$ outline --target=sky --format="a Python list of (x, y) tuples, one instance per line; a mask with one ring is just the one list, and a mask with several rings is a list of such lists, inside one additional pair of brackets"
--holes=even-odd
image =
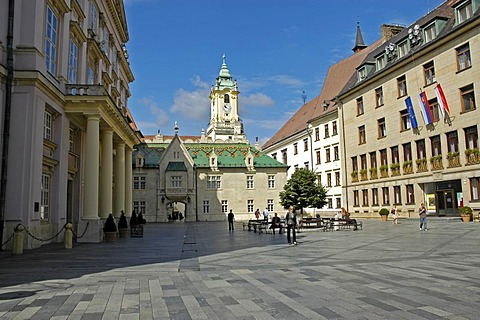
[(359, 22), (366, 45), (370, 44), (380, 38), (380, 25), (385, 24), (399, 24), (407, 27), (442, 3), (442, 0), (411, 0), (395, 1), (373, 0), (175, 0), (124, 0), (130, 40), (127, 44), (130, 65), (136, 80), (130, 84), (131, 95), (128, 106), (138, 127), (144, 135), (152, 135), (159, 132), (165, 135), (174, 135), (174, 122), (178, 122), (180, 135), (200, 135), (202, 129), (207, 129), (210, 116), (209, 92), (221, 68), (223, 53), (233, 79), (237, 79), (239, 91), (239, 114), (250, 143), (254, 144), (257, 138), (261, 146), (303, 105), (305, 96), (307, 101), (315, 98), (320, 92), (329, 66), (351, 55), (355, 42), (356, 29)]

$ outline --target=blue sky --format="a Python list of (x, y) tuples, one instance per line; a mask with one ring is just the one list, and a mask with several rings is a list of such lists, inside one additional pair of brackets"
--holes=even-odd
[(129, 59), (135, 80), (131, 85), (129, 107), (137, 125), (144, 135), (156, 134), (158, 130), (165, 135), (173, 135), (174, 121), (178, 122), (181, 135), (200, 135), (202, 128), (207, 129), (210, 114), (209, 93), (222, 64), (222, 55), (226, 53), (227, 65), (233, 78), (238, 81), (240, 113), (248, 139), (253, 144), (257, 136), (261, 144), (267, 141), (303, 104), (302, 92), (306, 93), (307, 101), (319, 95), (328, 66), (352, 54), (358, 20), (367, 45), (380, 38), (380, 24), (399, 24), (407, 26), (433, 9), (444, 1), (438, 0), (412, 0), (396, 1), (374, 0), (212, 0), (124, 0), (130, 40), (127, 44)]

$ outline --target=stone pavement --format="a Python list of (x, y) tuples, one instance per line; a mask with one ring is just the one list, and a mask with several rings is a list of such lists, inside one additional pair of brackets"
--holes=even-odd
[(429, 231), (420, 232), (417, 220), (402, 220), (399, 225), (373, 220), (364, 220), (364, 229), (357, 231), (346, 230), (326, 232), (314, 230), (306, 230), (298, 235), (298, 246), (286, 244), (286, 235), (260, 234), (243, 230), (238, 222), (235, 232), (229, 232), (227, 222), (213, 222), (158, 224), (146, 224), (144, 238), (118, 239), (115, 243), (78, 244), (71, 250), (64, 249), (58, 244), (52, 244), (14, 256), (2, 253), (0, 257), (0, 319), (272, 319), (480, 319), (480, 224), (429, 218)]

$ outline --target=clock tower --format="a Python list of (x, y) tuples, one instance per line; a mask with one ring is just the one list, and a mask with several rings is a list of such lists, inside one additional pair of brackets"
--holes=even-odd
[(246, 137), (244, 133), (243, 126), (238, 114), (238, 97), (239, 93), (236, 80), (232, 82), (232, 78), (226, 64), (226, 57), (224, 53), (223, 57), (223, 61), (219, 75), (216, 79), (215, 83), (212, 87), (210, 94), (210, 102), (211, 116), (207, 131), (207, 136), (216, 141), (246, 142)]

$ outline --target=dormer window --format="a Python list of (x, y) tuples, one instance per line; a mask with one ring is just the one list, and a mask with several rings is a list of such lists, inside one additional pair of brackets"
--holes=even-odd
[(386, 65), (386, 58), (385, 54), (382, 54), (382, 55), (376, 58), (376, 69), (377, 71), (383, 69)]
[(365, 66), (357, 70), (358, 76), (358, 81), (361, 81), (365, 79), (367, 75), (366, 68)]
[(427, 43), (435, 39), (437, 35), (437, 31), (436, 24), (434, 21), (433, 23), (429, 25), (424, 28), (424, 35), (425, 43)]
[(472, 17), (473, 13), (472, 2), (473, 1), (469, 0), (462, 3), (455, 9), (455, 13), (456, 19), (457, 24), (460, 24)]
[(398, 57), (400, 58), (407, 55), (409, 51), (409, 45), (407, 40), (405, 38), (405, 40), (401, 42), (398, 46)]

